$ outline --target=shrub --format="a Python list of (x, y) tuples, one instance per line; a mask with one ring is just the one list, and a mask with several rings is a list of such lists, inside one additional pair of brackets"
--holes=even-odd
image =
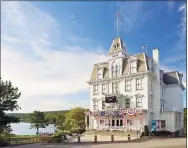
[(74, 129), (70, 131), (72, 132), (70, 133), (74, 133), (81, 134), (85, 132), (85, 129)]
[(144, 136), (149, 136), (149, 132), (148, 127), (146, 124), (144, 127)]
[(141, 137), (145, 136), (144, 135), (144, 132), (142, 132), (140, 136)]
[(159, 136), (168, 136), (172, 134), (168, 131), (154, 131), (153, 130), (152, 135)]
[(51, 139), (46, 142), (49, 143), (61, 143), (62, 139), (61, 141), (61, 138), (52, 137)]
[(8, 142), (1, 140), (0, 141), (0, 147), (5, 147), (9, 145)]

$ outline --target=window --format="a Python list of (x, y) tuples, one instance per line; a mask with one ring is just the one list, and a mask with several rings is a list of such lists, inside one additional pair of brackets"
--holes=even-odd
[(153, 98), (151, 98), (151, 109), (153, 109)]
[(131, 62), (130, 65), (130, 71), (131, 73), (135, 73), (136, 71), (136, 62), (134, 61), (135, 62)]
[(179, 123), (181, 123), (181, 113), (177, 114), (179, 115)]
[(164, 111), (164, 103), (165, 102), (161, 101), (161, 111)]
[(112, 77), (115, 77), (115, 68), (116, 67), (112, 66)]
[(125, 91), (130, 91), (131, 89), (130, 81), (128, 80), (129, 81), (125, 81)]
[(119, 69), (117, 68), (119, 68), (117, 64), (116, 67), (115, 72), (116, 76), (119, 76)]
[(116, 126), (119, 126), (119, 120), (120, 119), (116, 120)]
[(112, 83), (112, 93), (115, 93), (115, 83)]
[(102, 84), (102, 94), (105, 94), (106, 92), (106, 84)]
[(95, 99), (93, 102), (93, 109), (96, 110), (97, 110), (98, 104), (97, 106), (97, 101)]
[(120, 83), (116, 82), (116, 92), (120, 91), (119, 90), (119, 84)]
[(115, 120), (112, 120), (112, 126), (116, 125), (115, 124)]
[(125, 108), (130, 108), (130, 99), (128, 98), (126, 99), (125, 100)]
[(98, 85), (94, 85), (93, 88), (93, 94), (96, 95), (98, 94)]
[(98, 79), (102, 79), (102, 69), (97, 69), (97, 77)]
[(142, 83), (141, 79), (137, 79), (136, 82), (136, 90), (142, 90)]
[(104, 123), (104, 120), (100, 120), (100, 125), (104, 125), (105, 121)]
[(142, 106), (142, 98), (141, 97), (137, 97), (136, 100), (136, 106), (137, 108), (141, 108)]
[(123, 121), (124, 120), (120, 119), (120, 126), (123, 126)]
[(105, 109), (105, 101), (102, 101), (102, 109)]

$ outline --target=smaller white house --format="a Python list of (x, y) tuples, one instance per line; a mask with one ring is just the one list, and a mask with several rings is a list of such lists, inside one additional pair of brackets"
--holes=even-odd
[(183, 127), (183, 100), (182, 93), (185, 89), (182, 83), (182, 77), (184, 76), (177, 71), (171, 72), (165, 72), (160, 69), (160, 54), (158, 49), (153, 49), (153, 56), (149, 57), (146, 53), (140, 53), (133, 55), (129, 55), (121, 38), (115, 38), (112, 43), (108, 55), (108, 61), (101, 63), (94, 64), (94, 65), (90, 80), (88, 81), (90, 93), (90, 106), (89, 110), (86, 114), (86, 130), (112, 130), (135, 131), (143, 129), (144, 125), (148, 125), (150, 131), (157, 130), (166, 130), (173, 133), (182, 131)]

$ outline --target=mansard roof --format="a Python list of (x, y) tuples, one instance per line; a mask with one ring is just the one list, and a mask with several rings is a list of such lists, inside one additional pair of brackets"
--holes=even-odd
[[(139, 54), (128, 56), (124, 58), (123, 59), (122, 71), (122, 75), (128, 75), (129, 71), (129, 67), (128, 60), (129, 58), (134, 57), (137, 59), (137, 69), (138, 73), (140, 72), (144, 72), (148, 71), (147, 60), (145, 54), (146, 53), (139, 53)], [(108, 61), (106, 62), (95, 64), (94, 65), (94, 66), (90, 80), (90, 81), (94, 81), (97, 80), (97, 68), (98, 68), (102, 67), (103, 69), (103, 79), (105, 79), (109, 78), (109, 71), (110, 65), (109, 67), (109, 63)]]

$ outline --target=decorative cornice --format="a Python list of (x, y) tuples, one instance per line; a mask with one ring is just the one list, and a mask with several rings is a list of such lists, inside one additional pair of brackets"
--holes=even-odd
[(144, 95), (142, 94), (138, 93), (133, 96), (140, 97), (144, 97)]
[(124, 75), (117, 77), (110, 78), (98, 80), (92, 81), (87, 81), (88, 84), (93, 84), (97, 83), (95, 84), (106, 82), (112, 82), (114, 80), (118, 80), (127, 79), (127, 78), (131, 80), (132, 79), (138, 76), (141, 76), (142, 79), (145, 75), (151, 73), (147, 71), (148, 72), (138, 73), (137, 73), (129, 75)]

